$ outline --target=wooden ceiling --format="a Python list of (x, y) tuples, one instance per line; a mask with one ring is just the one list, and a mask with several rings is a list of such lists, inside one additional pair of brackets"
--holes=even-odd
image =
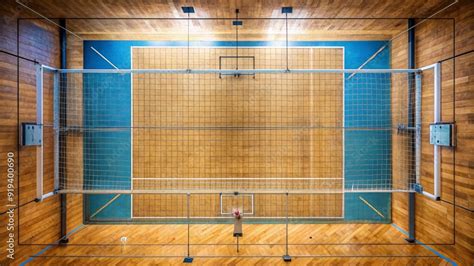
[[(372, 39), (385, 40), (407, 28), (406, 20), (401, 19), (381, 20), (370, 19), (366, 20), (347, 20), (290, 20), (288, 24), (290, 40), (330, 40), (353, 39), (365, 40)], [(140, 39), (185, 40), (187, 36), (187, 21), (182, 20), (86, 20), (68, 20), (67, 24), (69, 29), (86, 38), (95, 38), (99, 35), (115, 35), (114, 39)], [(239, 40), (282, 40), (286, 38), (285, 20), (243, 20), (243, 26), (239, 27)], [(194, 40), (235, 40), (235, 28), (230, 20), (192, 20), (190, 24), (190, 38)]]
[[(193, 19), (190, 26), (191, 38), (199, 40), (211, 40), (234, 39), (235, 29), (232, 25), (231, 19), (235, 17), (235, 8), (240, 10), (239, 18), (253, 18), (244, 20), (244, 25), (240, 29), (241, 39), (268, 40), (279, 40), (285, 38), (285, 22), (281, 13), (281, 6), (293, 6), (294, 12), (289, 15), (289, 30), (290, 38), (297, 40), (317, 39), (322, 40), (359, 39), (388, 39), (406, 28), (406, 20), (401, 18), (414, 17), (426, 17), (450, 3), (452, 0), (395, 0), (305, 0), (278, 1), (274, 0), (199, 0), (193, 1), (167, 0), (63, 0), (21, 0), (27, 5), (45, 16), (52, 18), (76, 18), (67, 21), (68, 28), (86, 38), (102, 39), (107, 36), (119, 39), (154, 39), (180, 40), (187, 38), (187, 25), (186, 16), (180, 8), (187, 5), (194, 6), (196, 13), (190, 15)], [(328, 18), (315, 20), (307, 18)], [(375, 18), (393, 18), (391, 19), (373, 19)], [(257, 18), (273, 18), (271, 19), (255, 19)]]
[(329, 0), (289, 0), (285, 1), (271, 0), (198, 0), (191, 1), (173, 0), (43, 0), (21, 0), (34, 9), (50, 17), (65, 17), (70, 18), (75, 17), (90, 18), (94, 17), (109, 18), (114, 18), (118, 17), (129, 18), (143, 17), (152, 18), (162, 17), (167, 18), (183, 18), (187, 16), (181, 10), (182, 6), (190, 5), (195, 7), (196, 13), (192, 17), (207, 18), (214, 17), (231, 18), (235, 16), (235, 9), (239, 8), (241, 17), (265, 18), (272, 17), (284, 17), (281, 13), (281, 6), (293, 6), (294, 12), (290, 17), (306, 18), (310, 17), (317, 18), (372, 18), (376, 17), (389, 18), (425, 17), (453, 1), (451, 0)]

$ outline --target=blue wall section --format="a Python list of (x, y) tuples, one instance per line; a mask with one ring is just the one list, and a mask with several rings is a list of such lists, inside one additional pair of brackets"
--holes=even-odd
[[(345, 189), (350, 189), (354, 186), (366, 189), (372, 189), (374, 185), (389, 187), (391, 183), (391, 130), (386, 130), (391, 128), (391, 74), (357, 74), (348, 80), (350, 74), (346, 74), (344, 97), (344, 119), (345, 133), (344, 137), (345, 177)], [(391, 193), (345, 193), (345, 220), (391, 222)], [(379, 49), (376, 45), (369, 48), (361, 47), (353, 54), (346, 54), (347, 68), (357, 68)], [(385, 69), (390, 68), (390, 50), (388, 48), (364, 67), (370, 69)], [(384, 217), (377, 214), (366, 204), (359, 197), (363, 198), (379, 211)], [(381, 130), (373, 130), (377, 127)]]
[[(346, 75), (344, 94), (344, 125), (346, 129), (344, 138), (345, 154), (345, 187), (350, 188), (355, 180), (391, 179), (391, 132), (386, 130), (360, 130), (359, 127), (385, 127), (390, 124), (390, 74), (379, 75), (376, 83), (367, 81), (368, 77), (358, 74), (351, 79)], [(94, 149), (94, 153), (84, 153), (84, 167), (85, 185), (95, 189), (101, 185), (100, 180), (118, 180), (123, 182), (111, 186), (112, 182), (104, 189), (128, 189), (131, 185), (131, 135), (129, 130), (115, 132), (90, 132), (84, 135), (84, 150)], [(89, 74), (84, 76), (84, 126), (130, 127), (131, 115), (130, 89), (131, 85), (130, 75), (106, 74)], [(120, 69), (131, 69), (131, 46), (186, 46), (187, 42), (173, 41), (162, 42), (144, 41), (84, 41), (84, 69), (112, 69), (110, 65), (92, 50), (92, 46), (98, 50)], [(345, 220), (375, 222), (390, 222), (390, 205), (391, 199), (389, 193), (345, 193)], [(344, 64), (346, 69), (356, 69), (387, 42), (383, 41), (319, 41), (317, 42), (290, 42), (290, 46), (308, 47), (329, 46), (344, 47)], [(131, 219), (130, 195), (122, 195), (93, 219), (98, 220)], [(85, 213), (87, 218), (115, 195), (90, 195), (86, 197)], [(390, 54), (389, 47), (364, 68), (390, 68)], [(285, 42), (269, 42), (248, 41), (239, 43), (239, 47), (264, 46), (284, 46)], [(192, 46), (218, 47), (235, 46), (235, 41), (226, 42), (191, 42)], [(381, 217), (368, 207), (359, 197), (363, 198), (385, 215), (385, 219)], [(361, 104), (380, 107), (377, 112), (369, 112), (360, 108)], [(360, 164), (368, 165), (367, 169), (360, 170)], [(114, 139), (113, 143), (108, 143), (105, 139)], [(114, 156), (110, 158), (111, 150)], [(101, 120), (100, 117), (109, 117)]]
[[(131, 122), (131, 79), (129, 74), (84, 74), (83, 80), (84, 112), (84, 126), (105, 129), (100, 131), (84, 131), (84, 189), (131, 189), (131, 134), (130, 130)], [(93, 219), (130, 219), (131, 204), (130, 195), (122, 195), (109, 206), (97, 214)], [(94, 44), (95, 48), (120, 68), (130, 68), (130, 60), (123, 56), (124, 51), (120, 51), (121, 46), (112, 42), (108, 44)], [(90, 48), (88, 42), (84, 42), (84, 69), (108, 69), (112, 67)], [(86, 217), (90, 216), (116, 195), (89, 195), (85, 197)]]

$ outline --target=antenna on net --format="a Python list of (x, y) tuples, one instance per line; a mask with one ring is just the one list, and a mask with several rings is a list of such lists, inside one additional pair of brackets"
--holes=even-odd
[(187, 72), (189, 72), (191, 71), (190, 64), (190, 14), (195, 13), (194, 7), (190, 6), (183, 6), (182, 9), (183, 13), (187, 14)]
[[(190, 6), (184, 6), (182, 7), (183, 13), (187, 14), (187, 67), (186, 72), (191, 73), (190, 62), (190, 14), (195, 13), (194, 7)], [(185, 263), (192, 263), (194, 258), (192, 256), (191, 258), (190, 249), (190, 205), (189, 203), (190, 199), (190, 195), (191, 194), (187, 193), (187, 208), (186, 206), (187, 214), (187, 251), (186, 256), (183, 261)], [(188, 75), (187, 82), (187, 87), (189, 90), (190, 80), (189, 82), (189, 77)]]
[[(239, 69), (239, 27), (243, 25), (243, 23), (240, 19), (239, 21), (239, 16), (240, 10), (238, 9), (235, 10), (236, 18), (232, 23), (234, 27), (235, 25), (235, 43), (236, 57), (235, 55), (236, 63), (235, 70), (238, 71)], [(241, 75), (237, 73), (233, 76), (238, 77)]]
[(285, 20), (286, 46), (286, 71), (288, 72), (290, 71), (289, 66), (289, 42), (288, 18), (288, 14), (291, 14), (293, 11), (293, 7), (289, 6), (285, 7), (282, 7), (282, 13), (285, 14)]

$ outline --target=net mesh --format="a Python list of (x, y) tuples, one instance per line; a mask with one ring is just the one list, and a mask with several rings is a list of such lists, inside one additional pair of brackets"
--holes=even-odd
[[(409, 73), (367, 73), (362, 70), (356, 74), (335, 72), (323, 73), (296, 73), (225, 76), (216, 74), (130, 73), (60, 73), (61, 98), (61, 113), (66, 114), (59, 127), (61, 136), (60, 190), (67, 192), (90, 193), (132, 193), (133, 217), (184, 217), (186, 193), (192, 193), (191, 209), (195, 210), (194, 217), (213, 217), (229, 212), (226, 195), (235, 195), (233, 200), (247, 214), (262, 217), (278, 217), (281, 213), (269, 210), (285, 204), (285, 193), (293, 194), (286, 201), (296, 211), (288, 216), (299, 217), (343, 217), (344, 192), (378, 192), (411, 191), (415, 180), (414, 161), (414, 75)], [(231, 69), (281, 69), (285, 67), (285, 48), (242, 48), (239, 54), (245, 58), (225, 57), (233, 54), (232, 49), (218, 48), (191, 48), (192, 59), (189, 64), (192, 69)], [(132, 48), (132, 69), (186, 69), (186, 48), (160, 48)], [(289, 48), (290, 68), (295, 69), (344, 69), (343, 48)], [(326, 208), (313, 208), (323, 201)]]

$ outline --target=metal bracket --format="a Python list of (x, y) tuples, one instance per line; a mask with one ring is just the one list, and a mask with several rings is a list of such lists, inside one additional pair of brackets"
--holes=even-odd
[(400, 134), (410, 132), (415, 132), (416, 128), (414, 127), (410, 127), (404, 124), (398, 124), (397, 127), (397, 134)]
[(36, 123), (22, 123), (21, 128), (22, 135), (21, 142), (22, 146), (41, 146), (43, 137), (42, 134), (42, 125), (34, 124)]
[(438, 123), (430, 124), (430, 144), (434, 145), (441, 146), (453, 147), (454, 145), (453, 137), (454, 129), (454, 124), (450, 123), (443, 123), (442, 122)]
[(414, 184), (413, 188), (415, 191), (416, 192), (422, 194), (423, 192), (423, 186), (421, 184), (417, 183), (415, 184)]

